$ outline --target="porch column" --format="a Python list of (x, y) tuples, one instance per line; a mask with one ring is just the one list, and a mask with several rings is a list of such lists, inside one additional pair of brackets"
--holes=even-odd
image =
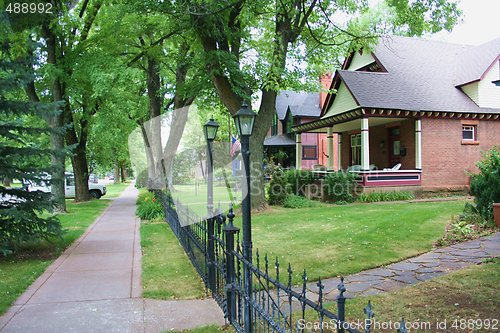
[(421, 123), (421, 119), (416, 119), (415, 124), (415, 169), (417, 170), (421, 170), (422, 168), (422, 142)]
[(339, 171), (342, 170), (342, 133), (338, 133), (338, 152), (337, 150), (338, 158), (338, 169)]
[(328, 163), (327, 169), (329, 170), (333, 170), (334, 168), (334, 152), (333, 133), (333, 127), (328, 127), (327, 130), (327, 147), (328, 159), (327, 163)]
[(361, 170), (364, 171), (369, 171), (370, 162), (369, 159), (369, 122), (368, 118), (362, 118), (361, 121)]
[(296, 133), (296, 169), (298, 170), (302, 170), (302, 150), (301, 137), (301, 133)]

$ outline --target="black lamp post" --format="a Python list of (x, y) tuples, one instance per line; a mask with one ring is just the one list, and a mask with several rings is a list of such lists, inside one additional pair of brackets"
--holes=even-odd
[(244, 265), (245, 291), (248, 297), (244, 310), (244, 322), (245, 332), (252, 332), (252, 311), (250, 303), (252, 295), (252, 272), (250, 266), (252, 259), (251, 221), (251, 203), (250, 199), (251, 195), (250, 176), (250, 158), (249, 139), (252, 133), (256, 115), (244, 101), (239, 111), (235, 114), (234, 118), (237, 130), (241, 140), (241, 150), (245, 174), (242, 186), (244, 196), (242, 202), (242, 221), (243, 241), (242, 245), (243, 249), (243, 257), (249, 263)]
[(212, 145), (214, 139), (215, 139), (219, 125), (214, 119), (210, 119), (204, 126), (204, 133), (207, 144), (207, 211), (208, 233), (208, 249), (207, 247), (209, 265), (208, 268), (208, 276), (209, 288), (215, 293), (216, 288), (215, 277), (215, 246), (214, 233), (213, 200), (213, 168)]
[(213, 140), (215, 139), (219, 125), (214, 119), (210, 119), (204, 126), (204, 132), (205, 138), (207, 142), (207, 206), (208, 216), (210, 219), (213, 215), (213, 169), (212, 146)]

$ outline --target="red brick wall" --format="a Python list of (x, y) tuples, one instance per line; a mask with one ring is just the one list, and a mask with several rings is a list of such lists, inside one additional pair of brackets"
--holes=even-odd
[(444, 119), (422, 118), (422, 147), (423, 152), (422, 161), (422, 167), (423, 171), (422, 180), (422, 185), (427, 188), (438, 188), (455, 187), (469, 185), (469, 177), (465, 172), (478, 172), (475, 163), (481, 159), (481, 152), (489, 149), (496, 145), (500, 145), (500, 121), (487, 120), (477, 121), (477, 127), (478, 145), (466, 145), (462, 144), (462, 120), (458, 119)]
[(352, 134), (348, 132), (344, 132), (339, 135), (342, 135), (342, 142), (341, 163), (341, 167), (344, 171), (345, 170), (349, 167), (351, 158), (350, 153), (350, 134)]

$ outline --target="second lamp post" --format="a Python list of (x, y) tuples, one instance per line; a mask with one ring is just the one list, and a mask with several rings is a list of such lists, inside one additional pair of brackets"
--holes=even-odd
[(244, 285), (247, 298), (244, 309), (244, 324), (245, 332), (252, 332), (252, 310), (250, 302), (252, 301), (252, 269), (251, 271), (252, 255), (251, 224), (251, 192), (250, 169), (250, 156), (249, 141), (252, 134), (256, 115), (244, 101), (239, 111), (235, 114), (234, 118), (237, 130), (241, 140), (241, 148), (244, 170), (244, 179), (242, 189), (242, 218), (243, 240), (242, 244), (243, 250), (243, 257), (247, 262), (243, 264), (244, 272)]

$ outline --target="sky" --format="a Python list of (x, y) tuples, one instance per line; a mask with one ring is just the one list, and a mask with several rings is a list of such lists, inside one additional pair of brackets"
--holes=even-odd
[(500, 0), (461, 0), (458, 7), (463, 11), (462, 18), (462, 22), (457, 24), (451, 33), (444, 31), (438, 33), (430, 36), (430, 39), (463, 44), (478, 45), (500, 37)]

